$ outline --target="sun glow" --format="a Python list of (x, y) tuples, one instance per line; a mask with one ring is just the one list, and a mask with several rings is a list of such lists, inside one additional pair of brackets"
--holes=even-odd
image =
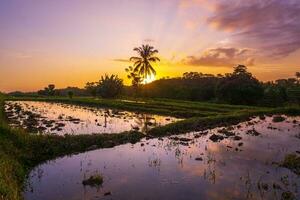
[(151, 76), (147, 76), (143, 81), (144, 84), (146, 84), (150, 83), (155, 80), (156, 80), (155, 75), (149, 75)]

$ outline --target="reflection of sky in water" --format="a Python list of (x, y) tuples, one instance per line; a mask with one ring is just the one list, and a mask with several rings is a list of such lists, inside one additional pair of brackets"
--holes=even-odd
[[(243, 124), (239, 129), (233, 131), (244, 139), (237, 141), (229, 138), (217, 143), (212, 142), (208, 137), (213, 133), (217, 133), (217, 129), (212, 130), (206, 135), (196, 138), (197, 133), (186, 134), (178, 137), (192, 138), (188, 146), (169, 138), (144, 140), (136, 144), (127, 144), (108, 149), (102, 149), (71, 156), (67, 156), (41, 165), (31, 172), (29, 184), (25, 193), (25, 199), (36, 200), (41, 199), (48, 200), (116, 199), (170, 199), (174, 200), (199, 199), (227, 200), (238, 199), (281, 199), (281, 193), (288, 190), (293, 192), (300, 198), (300, 194), (295, 192), (300, 191), (300, 178), (287, 169), (279, 167), (274, 163), (282, 160), (285, 154), (300, 150), (300, 140), (294, 136), (300, 132), (300, 118), (298, 117), (298, 124), (283, 122), (270, 125), (279, 129), (271, 129), (267, 128), (271, 122), (271, 117), (252, 125)], [(98, 188), (83, 187), (81, 183), (83, 178), (100, 172), (104, 177), (104, 183), (102, 187)], [(245, 135), (245, 131), (253, 128), (260, 132), (260, 136)], [(112, 196), (103, 196), (105, 192), (111, 192)], [(273, 185), (283, 188), (274, 190)], [(204, 161), (195, 161), (200, 156)], [(262, 189), (267, 184), (268, 189)], [(242, 142), (242, 146), (237, 145)]]
[[(18, 104), (23, 110), (39, 114), (43, 117), (38, 119), (39, 126), (45, 127), (46, 129), (40, 132), (47, 133), (56, 133), (61, 135), (66, 134), (81, 134), (104, 133), (117, 133), (135, 129), (144, 132), (152, 127), (165, 125), (179, 119), (157, 115), (146, 114), (124, 111), (109, 109), (87, 107), (63, 104), (42, 102), (19, 101), (15, 102), (7, 102), (6, 108), (10, 105)], [(24, 119), (28, 116), (22, 112), (18, 115), (14, 114), (14, 117), (23, 124)], [(43, 121), (44, 119), (48, 120), (55, 120), (51, 127), (47, 127)], [(59, 130), (53, 128), (59, 123), (63, 123), (65, 125)]]

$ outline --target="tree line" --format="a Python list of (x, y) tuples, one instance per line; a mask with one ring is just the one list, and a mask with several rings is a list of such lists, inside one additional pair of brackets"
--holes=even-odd
[(127, 78), (131, 80), (131, 86), (124, 86), (123, 80), (116, 75), (107, 75), (101, 76), (100, 80), (96, 82), (88, 82), (84, 89), (73, 87), (69, 87), (65, 89), (55, 89), (55, 84), (50, 84), (42, 90), (38, 91), (37, 95), (48, 96), (68, 96), (71, 98), (74, 96), (89, 96), (107, 98), (117, 98), (121, 96), (133, 97), (164, 98), (198, 101), (207, 101), (233, 104), (271, 106), (281, 106), (290, 102), (300, 104), (300, 72), (296, 72), (295, 78), (281, 79), (264, 83), (255, 78), (247, 69), (245, 65), (239, 65), (233, 68), (233, 72), (222, 75), (204, 74), (200, 72), (186, 72), (181, 77), (169, 78), (164, 78), (145, 84), (148, 77), (156, 74), (153, 64), (161, 60), (157, 57), (158, 50), (149, 45), (144, 45), (133, 49), (137, 55), (128, 59), (133, 62), (133, 66), (129, 66), (124, 69), (127, 73)]

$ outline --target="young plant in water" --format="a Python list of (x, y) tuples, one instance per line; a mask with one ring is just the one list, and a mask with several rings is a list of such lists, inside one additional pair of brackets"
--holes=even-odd
[(103, 177), (99, 174), (95, 174), (97, 175), (93, 175), (89, 177), (89, 178), (82, 181), (82, 183), (85, 187), (87, 185), (92, 187), (101, 186), (103, 183)]

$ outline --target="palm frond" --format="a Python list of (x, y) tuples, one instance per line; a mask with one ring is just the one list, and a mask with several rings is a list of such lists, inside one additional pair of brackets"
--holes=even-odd
[(130, 60), (134, 62), (133, 64), (134, 68), (130, 71), (133, 71), (133, 73), (137, 73), (145, 79), (152, 74), (155, 75), (156, 73), (155, 69), (152, 67), (151, 62), (157, 62), (161, 60), (159, 58), (154, 55), (158, 53), (158, 50), (156, 49), (152, 46), (148, 44), (141, 44), (143, 45), (139, 47), (135, 47), (133, 50), (137, 52), (138, 56), (131, 57)]

